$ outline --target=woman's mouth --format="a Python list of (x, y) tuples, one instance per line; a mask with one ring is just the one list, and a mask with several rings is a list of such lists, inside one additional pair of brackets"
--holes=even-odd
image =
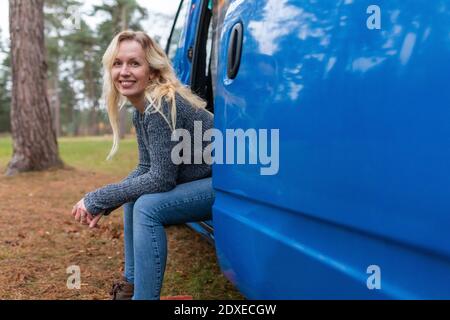
[(137, 81), (127, 80), (122, 80), (124, 81), (119, 81), (120, 84), (122, 88), (127, 89), (132, 87), (136, 82)]

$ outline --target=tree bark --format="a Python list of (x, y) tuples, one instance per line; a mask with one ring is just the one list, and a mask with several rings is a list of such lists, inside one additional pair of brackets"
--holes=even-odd
[[(89, 128), (88, 128), (90, 135), (96, 136), (99, 134), (98, 125), (96, 93), (95, 82), (92, 63), (89, 56), (87, 57), (84, 63), (85, 84), (86, 86), (85, 91), (89, 102), (92, 106), (91, 109), (90, 114)], [(88, 48), (84, 51), (87, 52)]]
[(55, 132), (53, 127), (46, 87), (46, 75), (47, 67), (45, 59), (43, 0), (10, 0), (10, 27), (13, 85), (12, 90), (11, 121), (13, 145), (13, 156), (8, 166), (6, 175), (13, 175), (20, 172), (45, 170), (54, 167), (62, 167), (63, 164), (58, 155), (58, 146)]
[(49, 100), (50, 108), (53, 121), (53, 124), (56, 135), (56, 137), (60, 137), (61, 133), (61, 122), (60, 118), (61, 118), (60, 114), (61, 104), (59, 96), (59, 77), (57, 72), (48, 82), (48, 86), (49, 86), (47, 95)]

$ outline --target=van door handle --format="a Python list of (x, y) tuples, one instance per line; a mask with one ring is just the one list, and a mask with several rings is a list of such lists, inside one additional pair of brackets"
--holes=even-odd
[(227, 75), (229, 79), (233, 79), (237, 76), (239, 69), (241, 60), (243, 40), (243, 26), (241, 22), (239, 22), (232, 27), (229, 41), (228, 46), (228, 56), (227, 71)]

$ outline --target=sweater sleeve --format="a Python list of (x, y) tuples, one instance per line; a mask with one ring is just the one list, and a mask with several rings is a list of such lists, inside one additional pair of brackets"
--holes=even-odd
[[(135, 169), (130, 172), (126, 178), (121, 181), (121, 183), (122, 183), (130, 179), (136, 178), (137, 177), (147, 172), (148, 170), (148, 168), (147, 168), (141, 164), (138, 164), (138, 165)], [(109, 208), (104, 210), (103, 213), (104, 216), (108, 216), (110, 213), (119, 208), (120, 208), (121, 205), (117, 205), (119, 206)], [(86, 203), (86, 198), (85, 201)]]
[(171, 141), (171, 129), (161, 114), (157, 113), (148, 114), (149, 120), (143, 134), (149, 143), (148, 154), (150, 165), (147, 172), (139, 175), (135, 172), (127, 178), (120, 182), (115, 184), (109, 184), (85, 195), (85, 205), (90, 214), (97, 215), (102, 212), (108, 213), (117, 208), (125, 203), (135, 201), (143, 194), (166, 192), (172, 190), (176, 185), (178, 170), (178, 166), (173, 163), (171, 159), (171, 153), (173, 148), (177, 142)]

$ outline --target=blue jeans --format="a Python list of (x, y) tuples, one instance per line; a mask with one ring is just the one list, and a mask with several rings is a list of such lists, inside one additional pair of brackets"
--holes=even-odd
[(134, 300), (159, 300), (165, 270), (167, 254), (167, 241), (164, 226), (207, 220), (211, 219), (212, 206), (214, 201), (214, 194), (211, 177), (186, 183), (178, 185), (171, 191), (162, 193), (141, 195), (135, 202), (125, 203), (124, 208), (124, 230), (125, 252), (125, 271), (124, 275), (128, 282), (134, 283)]

